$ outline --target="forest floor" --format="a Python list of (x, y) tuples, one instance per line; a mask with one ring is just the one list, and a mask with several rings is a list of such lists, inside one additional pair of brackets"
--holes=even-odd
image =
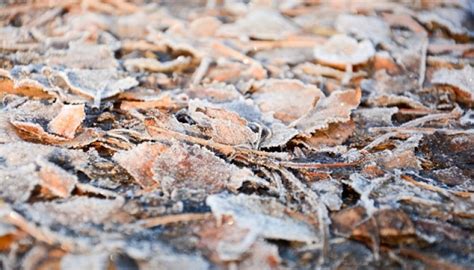
[(309, 0), (197, 1), (57, 0), (35, 0), (0, 5), (0, 269), (382, 269), (472, 269), (474, 262), (474, 33), (474, 3), (467, 0), (425, 1), (327, 1)]

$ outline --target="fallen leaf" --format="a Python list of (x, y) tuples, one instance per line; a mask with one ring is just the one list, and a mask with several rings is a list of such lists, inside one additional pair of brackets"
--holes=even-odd
[(433, 75), (431, 82), (434, 84), (447, 85), (452, 86), (458, 98), (462, 101), (468, 103), (474, 102), (474, 70), (471, 66), (467, 65), (463, 69), (459, 70), (447, 69), (441, 69), (436, 71)]
[(233, 164), (228, 164), (208, 150), (195, 145), (189, 146), (176, 142), (171, 145), (154, 160), (152, 171), (153, 171), (153, 179), (161, 185), (166, 190), (170, 191), (177, 188), (203, 189), (210, 193), (215, 193), (227, 189), (235, 192), (246, 182), (259, 184), (260, 180), (248, 168), (239, 168)]
[(253, 38), (267, 40), (276, 40), (283, 39), (292, 34), (295, 34), (298, 30), (298, 28), (282, 15), (274, 10), (268, 9), (255, 9), (250, 12), (244, 17), (232, 24), (223, 24), (217, 31), (217, 36), (244, 38)]
[[(310, 111), (324, 94), (316, 87), (311, 85), (306, 85), (296, 80), (280, 80), (273, 79), (264, 81), (260, 84), (255, 84), (252, 97), (255, 102), (263, 113), (273, 113), (273, 117), (287, 124), (299, 118)], [(291, 100), (288, 100), (287, 96), (292, 96)]]
[(98, 102), (102, 99), (105, 99), (111, 97), (131, 88), (138, 85), (138, 83), (136, 79), (132, 77), (122, 75), (114, 69), (102, 69), (98, 70), (80, 69), (70, 69), (57, 73), (57, 76), (62, 79), (71, 92), (75, 93)]
[(348, 90), (344, 91), (339, 91), (333, 92), (330, 96), (319, 101), (315, 107), (312, 110), (289, 125), (299, 130), (303, 136), (309, 137), (313, 132), (324, 129), (327, 129), (331, 123), (343, 123), (350, 120), (351, 111), (357, 108), (360, 102), (361, 93), (360, 90)]
[(371, 42), (367, 40), (364, 40), (360, 42), (346, 35), (334, 35), (324, 45), (314, 47), (314, 57), (320, 63), (342, 69), (346, 69), (346, 66), (351, 66), (365, 63), (375, 55), (375, 50)]
[(307, 242), (319, 241), (320, 237), (311, 225), (303, 221), (294, 219), (286, 213), (284, 206), (279, 203), (273, 198), (262, 198), (255, 196), (241, 194), (237, 195), (212, 195), (207, 198), (206, 202), (210, 207), (215, 217), (218, 221), (230, 217), (240, 228), (249, 230), (255, 234), (260, 235), (264, 238), (269, 239), (303, 242)]
[(367, 39), (372, 41), (376, 45), (380, 43), (390, 43), (390, 28), (384, 21), (377, 17), (357, 15), (343, 14), (338, 16), (335, 22), (336, 29), (340, 32), (347, 34), (355, 35), (356, 38), (361, 39)]
[(46, 55), (46, 64), (53, 66), (67, 66), (68, 68), (87, 69), (106, 69), (118, 67), (118, 61), (114, 58), (113, 53), (108, 46), (104, 45), (89, 44), (83, 43), (71, 42), (67, 50), (49, 49)]
[(58, 115), (49, 122), (48, 126), (48, 130), (55, 134), (71, 139), (74, 138), (76, 130), (81, 124), (85, 118), (84, 105), (64, 105)]
[(113, 158), (134, 177), (135, 181), (143, 188), (150, 188), (156, 186), (158, 186), (159, 182), (156, 182), (153, 178), (154, 173), (153, 170), (153, 165), (156, 158), (165, 151), (167, 150), (168, 146), (158, 143), (143, 143), (130, 150), (126, 151), (122, 151), (115, 154)]

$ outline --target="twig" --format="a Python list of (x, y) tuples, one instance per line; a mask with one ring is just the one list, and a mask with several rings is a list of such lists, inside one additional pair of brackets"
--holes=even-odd
[(312, 48), (317, 45), (323, 44), (327, 39), (318, 37), (318, 38), (299, 36), (294, 36), (284, 40), (268, 41), (256, 41), (242, 42), (238, 40), (231, 41), (238, 47), (248, 51), (257, 51), (274, 49), (279, 48)]
[(423, 117), (417, 118), (401, 125), (399, 126), (405, 128), (410, 128), (420, 126), (428, 122), (433, 121), (449, 119), (454, 119), (458, 118), (462, 116), (462, 110), (458, 107), (457, 107), (448, 113), (442, 113), (427, 115)]
[(347, 163), (342, 162), (330, 163), (311, 163), (313, 162), (307, 163), (301, 163), (289, 161), (284, 161), (278, 162), (279, 165), (283, 167), (291, 168), (296, 169), (313, 169), (334, 168), (341, 168), (354, 166), (360, 164), (360, 159), (359, 161)]
[(167, 46), (163, 43), (159, 44), (152, 43), (142, 40), (135, 41), (133, 40), (125, 40), (121, 42), (121, 48), (126, 51), (142, 50), (143, 51), (147, 50), (154, 51), (165, 51), (167, 50)]
[[(279, 159), (283, 159), (287, 158), (287, 153), (280, 153), (268, 152), (257, 150), (247, 149), (224, 144), (218, 143), (203, 139), (187, 135), (181, 133), (156, 126), (154, 124), (154, 120), (148, 119), (145, 121), (148, 122), (146, 126), (149, 132), (153, 137), (164, 138), (170, 139), (171, 138), (179, 140), (197, 144), (208, 147), (217, 151), (227, 156), (234, 156), (237, 154), (250, 155), (254, 155), (264, 157), (269, 157)], [(150, 123), (151, 120), (153, 123)]]
[(451, 194), (461, 197), (467, 198), (472, 197), (474, 193), (464, 192), (460, 192), (452, 191), (448, 190), (428, 184), (423, 182), (417, 181), (412, 177), (408, 175), (401, 175), (400, 177), (407, 182), (415, 186), (444, 195), (446, 197), (451, 198)]
[(213, 215), (210, 213), (183, 213), (185, 214), (180, 214), (163, 216), (150, 218), (142, 220), (139, 221), (139, 223), (142, 227), (146, 228), (150, 228), (162, 225), (164, 225), (181, 222), (187, 222), (201, 220), (210, 218)]
[(467, 134), (474, 134), (474, 130), (473, 129), (465, 130), (455, 129), (433, 128), (419, 128), (391, 127), (372, 127), (374, 128), (369, 128), (368, 132), (376, 132), (385, 131), (399, 133), (432, 134), (436, 132), (444, 133), (448, 135)]
[(439, 258), (429, 256), (422, 253), (412, 248), (408, 248), (402, 247), (399, 249), (399, 253), (401, 256), (413, 258), (417, 260), (421, 261), (426, 264), (427, 268), (434, 269), (442, 269), (457, 270), (461, 270), (468, 269), (461, 266), (456, 265), (449, 262), (447, 262)]
[(389, 132), (378, 137), (369, 144), (362, 149), (366, 151), (367, 151), (378, 146), (386, 141), (391, 138), (398, 135), (400, 133), (396, 132)]
[(421, 51), (421, 55), (419, 71), (419, 77), (418, 84), (420, 89), (422, 89), (424, 84), (426, 69), (426, 62), (428, 46), (429, 43), (428, 38), (426, 34), (424, 34), (424, 39), (422, 45)]
[(210, 57), (204, 57), (201, 61), (200, 65), (198, 67), (193, 75), (192, 80), (192, 85), (198, 85), (204, 77), (206, 74), (212, 61)]

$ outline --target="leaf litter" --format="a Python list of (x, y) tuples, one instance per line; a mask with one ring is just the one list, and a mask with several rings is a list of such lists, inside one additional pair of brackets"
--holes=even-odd
[(368, 269), (469, 269), (473, 266), (474, 184), (473, 55), (473, 8), (469, 1), (407, 2), (379, 1), (363, 5), (356, 1), (217, 1), (102, 1), (6, 1), (0, 7), (0, 269), (336, 269), (354, 267)]

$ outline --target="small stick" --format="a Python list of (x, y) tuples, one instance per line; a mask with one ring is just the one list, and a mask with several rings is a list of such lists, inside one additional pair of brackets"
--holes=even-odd
[(201, 61), (200, 65), (198, 67), (193, 75), (192, 81), (192, 85), (198, 85), (205, 76), (207, 72), (212, 61), (210, 57), (204, 57)]
[(285, 167), (297, 169), (312, 169), (333, 168), (339, 168), (355, 166), (361, 162), (359, 161), (347, 163), (342, 162), (330, 163), (302, 163), (287, 161), (282, 161), (277, 163), (281, 166)]
[(405, 133), (426, 134), (432, 134), (436, 132), (439, 132), (444, 133), (449, 135), (464, 134), (474, 134), (474, 130), (472, 129), (467, 130), (455, 129), (433, 128), (414, 128), (408, 127), (410, 128), (400, 127), (372, 127), (374, 128), (369, 128), (369, 132), (374, 132), (387, 131), (397, 133)]
[(423, 44), (422, 42), (421, 56), (419, 71), (419, 77), (418, 84), (420, 89), (422, 89), (424, 84), (426, 69), (426, 60), (427, 56), (428, 44), (429, 44), (427, 35), (425, 33), (424, 37)]
[[(236, 154), (240, 154), (253, 155), (276, 158), (281, 159), (286, 157), (286, 153), (279, 153), (267, 152), (258, 150), (246, 149), (224, 144), (213, 142), (209, 140), (199, 138), (183, 134), (178, 132), (155, 126), (148, 124), (147, 128), (152, 136), (156, 137), (160, 137), (160, 134), (167, 138), (172, 138), (197, 144), (211, 148), (227, 156), (232, 156)], [(149, 119), (145, 121), (150, 121)]]
[(164, 225), (181, 222), (185, 222), (196, 221), (210, 218), (213, 215), (210, 213), (185, 213), (181, 214), (171, 215), (155, 217), (142, 220), (138, 221), (144, 228), (150, 228), (158, 226)]
[(444, 113), (432, 114), (428, 115), (412, 120), (401, 125), (399, 126), (401, 127), (408, 128), (420, 126), (426, 123), (426, 122), (439, 120), (450, 119), (454, 119), (459, 118), (462, 114), (462, 110), (458, 107), (457, 107), (452, 111), (448, 113)]

